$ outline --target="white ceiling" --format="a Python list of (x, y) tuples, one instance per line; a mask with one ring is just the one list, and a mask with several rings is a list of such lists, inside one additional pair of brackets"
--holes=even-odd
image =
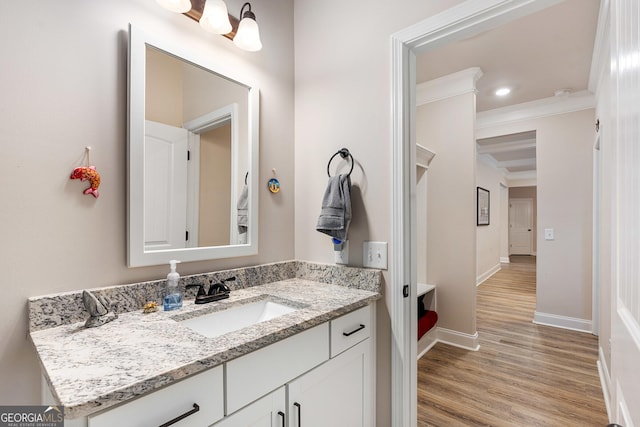
[[(474, 36), (421, 54), (416, 59), (417, 84), (473, 67), (480, 67), (484, 74), (477, 83), (476, 110), (480, 112), (554, 96), (556, 90), (567, 89), (575, 92), (587, 89), (598, 16), (600, 0), (565, 0), (559, 4)], [(531, 147), (530, 140), (536, 136), (528, 132), (511, 136), (506, 141), (501, 139), (478, 141), (478, 149), (497, 144), (505, 144), (499, 152), (485, 153), (495, 164), (506, 165), (505, 172), (509, 174), (535, 171), (535, 145)], [(501, 98), (494, 95), (494, 91), (500, 86), (508, 86), (512, 88), (511, 94)], [(515, 148), (511, 151), (506, 149), (509, 145)], [(522, 147), (518, 147), (518, 141), (522, 141)]]

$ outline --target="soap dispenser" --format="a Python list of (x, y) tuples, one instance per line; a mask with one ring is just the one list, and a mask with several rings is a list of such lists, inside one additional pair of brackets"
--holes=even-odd
[(164, 310), (169, 311), (178, 309), (182, 307), (182, 294), (179, 288), (179, 279), (180, 277), (176, 270), (176, 264), (180, 262), (176, 260), (170, 260), (170, 266), (171, 270), (167, 276), (166, 290), (164, 298)]

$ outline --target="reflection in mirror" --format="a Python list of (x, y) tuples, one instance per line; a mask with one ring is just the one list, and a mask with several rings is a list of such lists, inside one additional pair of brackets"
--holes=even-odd
[(257, 166), (257, 89), (216, 73), (204, 63), (199, 63), (183, 50), (177, 51), (130, 26), (130, 76), (129, 195), (129, 266), (161, 264), (173, 259), (188, 261), (255, 254), (257, 250), (257, 198), (254, 191)]

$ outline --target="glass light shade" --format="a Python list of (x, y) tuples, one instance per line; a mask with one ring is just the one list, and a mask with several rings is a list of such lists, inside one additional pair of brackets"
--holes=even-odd
[(247, 51), (257, 51), (261, 50), (262, 46), (259, 33), (259, 28), (257, 23), (254, 19), (248, 18), (243, 18), (240, 22), (235, 36), (233, 40), (236, 46)]
[(190, 0), (156, 0), (156, 2), (164, 8), (173, 12), (180, 13), (185, 13), (191, 10), (192, 6)]
[(217, 34), (229, 34), (232, 30), (232, 26), (229, 19), (227, 6), (223, 0), (206, 0), (202, 16), (199, 22), (202, 28), (207, 31)]

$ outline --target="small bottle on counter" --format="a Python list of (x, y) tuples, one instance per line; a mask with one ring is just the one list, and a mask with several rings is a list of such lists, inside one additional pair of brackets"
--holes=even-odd
[(166, 292), (164, 298), (164, 310), (169, 311), (178, 309), (182, 307), (182, 301), (183, 297), (179, 287), (179, 279), (180, 277), (176, 270), (176, 264), (180, 262), (176, 260), (170, 260), (170, 266), (171, 270), (167, 276)]

